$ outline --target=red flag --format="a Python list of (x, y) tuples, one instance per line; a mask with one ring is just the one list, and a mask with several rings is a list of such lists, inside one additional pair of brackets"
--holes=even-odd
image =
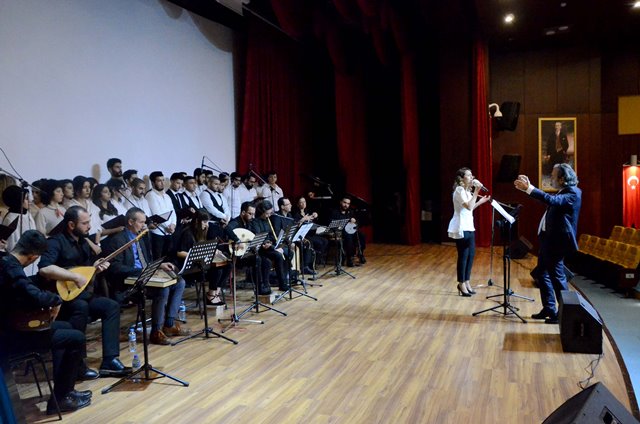
[(640, 228), (640, 167), (624, 165), (623, 170), (623, 225), (626, 227), (631, 227)]

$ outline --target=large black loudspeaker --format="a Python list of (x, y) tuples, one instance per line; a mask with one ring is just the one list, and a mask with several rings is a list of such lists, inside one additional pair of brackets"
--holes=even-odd
[(562, 346), (565, 352), (570, 352), (602, 354), (602, 321), (597, 312), (579, 293), (567, 290), (561, 291), (562, 301), (560, 307), (559, 316), (560, 334)]
[(511, 241), (510, 249), (510, 257), (513, 259), (520, 259), (525, 258), (527, 254), (534, 246), (524, 237), (520, 236), (518, 240)]
[(502, 114), (502, 117), (496, 120), (497, 126), (497, 130), (502, 131), (506, 130), (511, 131), (515, 131), (517, 125), (519, 114), (520, 106), (520, 102), (505, 102), (500, 106), (500, 110)]
[(583, 390), (568, 400), (553, 412), (542, 424), (626, 424), (637, 424), (639, 423), (611, 393), (602, 383), (598, 383)]

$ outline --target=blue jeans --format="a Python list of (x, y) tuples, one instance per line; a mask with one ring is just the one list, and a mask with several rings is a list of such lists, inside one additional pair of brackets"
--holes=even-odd
[(460, 239), (455, 239), (458, 254), (457, 263), (457, 281), (460, 283), (470, 280), (470, 276), (475, 254), (475, 231), (464, 231), (464, 237)]
[(177, 283), (171, 286), (163, 288), (148, 288), (147, 294), (152, 300), (152, 313), (151, 317), (152, 325), (152, 331), (160, 330), (165, 322), (165, 317), (173, 318), (177, 318), (180, 305), (185, 287), (185, 282), (182, 277), (178, 277)]

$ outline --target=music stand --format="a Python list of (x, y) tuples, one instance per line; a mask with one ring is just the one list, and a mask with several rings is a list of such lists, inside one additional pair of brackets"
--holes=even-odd
[[(472, 313), (472, 316), (476, 316), (482, 313), (490, 311), (496, 312), (505, 315), (514, 315), (520, 319), (524, 324), (528, 322), (517, 313), (518, 309), (510, 304), (510, 297), (515, 296), (527, 299), (533, 301), (533, 299), (528, 298), (514, 294), (510, 287), (510, 267), (511, 263), (510, 252), (511, 233), (512, 225), (517, 219), (507, 212), (496, 200), (492, 200), (491, 205), (504, 218), (503, 227), (507, 237), (503, 237), (504, 241), (503, 252), (503, 294), (489, 297), (503, 296), (503, 302), (491, 308)], [(499, 311), (501, 307), (503, 310)]]
[(204, 323), (204, 329), (170, 344), (174, 346), (185, 341), (201, 335), (206, 339), (211, 335), (224, 339), (234, 344), (238, 344), (238, 342), (214, 331), (208, 324), (208, 316), (206, 302), (206, 293), (205, 289), (206, 277), (206, 272), (214, 258), (218, 245), (217, 241), (206, 241), (195, 244), (189, 251), (184, 263), (183, 267), (178, 274), (181, 275), (191, 272), (200, 272), (201, 276), (200, 281), (195, 283), (201, 285), (200, 291), (202, 299)]
[[(257, 313), (260, 305), (267, 309), (272, 310), (286, 316), (287, 314), (260, 302), (258, 298), (258, 285), (255, 281), (257, 276), (253, 275), (255, 301), (239, 314), (237, 314), (236, 299), (236, 259), (237, 257), (234, 251), (233, 262), (233, 276), (234, 280), (233, 295), (233, 313), (229, 319), (218, 319), (219, 322), (230, 321), (228, 325), (222, 331), (224, 334), (230, 327), (235, 326), (241, 321), (264, 324), (264, 321), (260, 320), (252, 320), (242, 319), (243, 316), (255, 307)], [(257, 249), (263, 244), (269, 234), (266, 232), (257, 234), (251, 241), (249, 241), (245, 251), (241, 257), (242, 260), (248, 253), (258, 255)], [(257, 257), (256, 259), (256, 266), (257, 264)]]
[(318, 278), (321, 278), (330, 273), (335, 271), (335, 275), (338, 276), (344, 274), (348, 275), (353, 279), (357, 278), (356, 277), (342, 268), (342, 257), (343, 247), (342, 232), (345, 226), (350, 220), (349, 218), (345, 219), (337, 219), (331, 221), (327, 228), (328, 231), (332, 231), (334, 235), (336, 241), (338, 241), (338, 245), (336, 251), (335, 269), (327, 271)]
[[(290, 248), (295, 241), (301, 241), (312, 226), (311, 223), (304, 223), (299, 226), (293, 225), (293, 224), (288, 227), (286, 231), (283, 239), (288, 243)], [(302, 279), (298, 278), (293, 282), (300, 282), (304, 291), (300, 291), (293, 288), (293, 285), (290, 278), (289, 284), (289, 288), (274, 299), (273, 304), (275, 304), (289, 294), (289, 300), (293, 299), (293, 292), (300, 295), (297, 297), (305, 296), (316, 301), (319, 300), (318, 299), (308, 294), (304, 277), (304, 264), (302, 267), (301, 273)], [(301, 256), (304, 258), (304, 253), (302, 250)]]
[[(150, 381), (164, 377), (166, 377), (177, 382), (186, 387), (190, 384), (161, 371), (151, 366), (149, 362), (148, 345), (148, 339), (146, 325), (142, 325), (144, 363), (138, 370), (134, 370), (114, 383), (102, 389), (101, 393), (105, 394), (128, 379), (132, 379), (137, 375), (144, 371), (143, 381)], [(138, 305), (138, 314), (141, 318), (142, 323), (146, 323), (146, 302), (145, 289), (148, 282), (160, 267), (165, 257), (163, 257), (151, 263), (145, 268), (144, 268), (134, 284), (125, 294), (124, 300), (132, 297), (136, 297)], [(150, 371), (160, 375), (160, 377), (150, 377)]]

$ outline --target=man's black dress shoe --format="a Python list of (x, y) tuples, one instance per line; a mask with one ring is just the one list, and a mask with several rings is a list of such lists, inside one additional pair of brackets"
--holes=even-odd
[(126, 366), (122, 363), (118, 357), (117, 357), (107, 362), (103, 361), (100, 367), (100, 377), (123, 377), (132, 372), (132, 368)]
[(67, 394), (77, 399), (84, 400), (88, 400), (92, 398), (92, 392), (89, 390), (81, 391), (73, 390)]
[(258, 294), (261, 295), (270, 295), (272, 292), (271, 287), (267, 285), (262, 287), (258, 290)]
[(362, 254), (358, 256), (359, 260), (361, 264), (365, 264), (367, 262), (365, 257), (364, 254)]
[[(82, 399), (72, 396), (71, 392), (62, 398), (58, 400), (58, 405), (60, 412), (72, 412), (87, 406), (91, 403), (91, 399)], [(46, 413), (49, 415), (56, 414), (57, 412), (55, 407), (55, 403), (52, 395), (47, 403)]]
[(545, 308), (543, 308), (540, 312), (536, 314), (532, 314), (531, 317), (533, 319), (544, 319), (556, 316), (555, 312), (553, 312)]
[(84, 381), (93, 380), (97, 379), (100, 375), (99, 375), (98, 371), (85, 367), (86, 368), (80, 370), (78, 373), (77, 381)]
[(315, 275), (316, 273), (317, 272), (309, 267), (304, 267), (303, 272), (307, 275)]
[(555, 315), (546, 319), (544, 320), (545, 324), (559, 324), (559, 319), (557, 315)]

